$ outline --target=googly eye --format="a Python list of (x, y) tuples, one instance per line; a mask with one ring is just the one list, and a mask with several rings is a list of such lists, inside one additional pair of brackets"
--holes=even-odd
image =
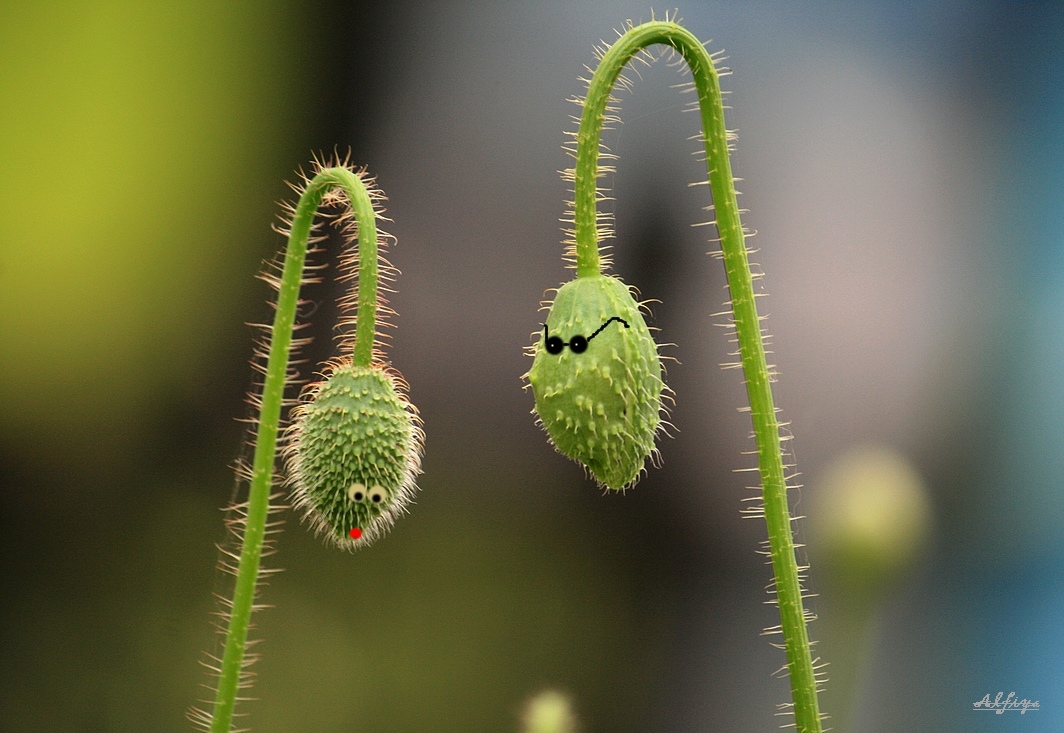
[(546, 349), (549, 354), (556, 355), (561, 353), (564, 347), (564, 343), (561, 338), (555, 335), (546, 339), (545, 346)]
[(378, 504), (382, 503), (386, 498), (387, 494), (381, 486), (374, 486), (369, 492), (368, 496), (371, 502)]
[(348, 495), (350, 500), (356, 502), (362, 502), (366, 495), (366, 489), (364, 485), (356, 482), (351, 485), (348, 490)]
[(588, 347), (588, 339), (581, 335), (574, 335), (570, 340), (569, 345), (572, 352), (577, 353), (582, 353), (586, 351)]

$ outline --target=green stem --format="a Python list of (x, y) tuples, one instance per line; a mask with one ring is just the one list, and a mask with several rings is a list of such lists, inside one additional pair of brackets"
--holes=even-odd
[(229, 733), (246, 650), (248, 629), (259, 575), (274, 468), (281, 411), (300, 287), (302, 283), (309, 236), (316, 212), (328, 190), (334, 187), (342, 188), (351, 204), (358, 227), (360, 272), (354, 362), (357, 366), (369, 366), (372, 360), (377, 300), (377, 235), (373, 205), (366, 187), (356, 174), (346, 168), (335, 167), (322, 170), (308, 183), (300, 198), (292, 218), (281, 278), (262, 393), (244, 533), (210, 729), (211, 733)]
[(574, 212), (577, 277), (600, 274), (596, 205), (598, 168), (601, 133), (610, 93), (625, 64), (640, 51), (654, 44), (666, 44), (680, 53), (693, 74), (701, 114), (709, 179), (731, 298), (731, 302), (757, 445), (765, 513), (778, 603), (792, 689), (796, 728), (799, 733), (819, 733), (821, 729), (815, 674), (813, 670), (788, 507), (781, 444), (755, 298), (731, 169), (721, 93), (714, 62), (697, 38), (677, 23), (654, 21), (630, 29), (604, 55), (590, 83), (578, 133), (574, 178)]

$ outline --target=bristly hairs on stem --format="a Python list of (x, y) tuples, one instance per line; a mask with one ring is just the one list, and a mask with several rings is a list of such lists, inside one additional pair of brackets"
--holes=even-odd
[(249, 668), (258, 656), (247, 652), (256, 642), (247, 638), (253, 611), (267, 607), (257, 602), (262, 581), (280, 570), (261, 567), (261, 559), (276, 552), (271, 538), (280, 530), (281, 520), (266, 520), (287, 507), (277, 503), (283, 493), (270, 491), (284, 480), (276, 468), (277, 443), (283, 439), (284, 414), (298, 402), (294, 389), (301, 381), (293, 355), (311, 340), (294, 336), (308, 324), (296, 322), (298, 308), (307, 304), (298, 298), (302, 285), (319, 282), (325, 264), (307, 264), (307, 255), (321, 251), (315, 246), (326, 238), (321, 230), (325, 221), (332, 220), (345, 237), (339, 279), (353, 284), (340, 302), (342, 314), (339, 338), (341, 351), (359, 364), (384, 364), (377, 325), (391, 313), (379, 291), (378, 278), (390, 283), (396, 271), (378, 255), (377, 220), (383, 220), (383, 195), (365, 169), (353, 169), (348, 155), (315, 156), (309, 175), (299, 170), (299, 183), (289, 184), (298, 195), (298, 204), (282, 203), (283, 214), (274, 229), (288, 238), (284, 252), (265, 266), (259, 277), (277, 292), (273, 325), (253, 324), (261, 330), (251, 365), (261, 380), (247, 397), (253, 416), (249, 421), (254, 431), (253, 461), (238, 460), (236, 467), (238, 484), (249, 484), (247, 499), (229, 504), (226, 521), (230, 542), (219, 546), (219, 567), (234, 578), (231, 596), (216, 594), (219, 603), (215, 624), (225, 638), (221, 657), (207, 654), (203, 663), (216, 681), (206, 708), (191, 708), (187, 716), (196, 726), (211, 733), (237, 733), (232, 727), (238, 693), (243, 701), (255, 675)]
[(716, 220), (706, 223), (716, 225), (730, 294), (729, 315), (738, 347), (736, 367), (742, 367), (746, 384), (756, 444), (763, 506), (754, 510), (767, 521), (768, 537), (766, 550), (775, 574), (771, 589), (780, 610), (781, 625), (765, 631), (782, 635), (794, 703), (782, 706), (783, 714), (793, 714), (798, 733), (820, 733), (822, 724), (818, 701), (819, 661), (812, 658), (806, 624), (810, 617), (803, 607), (802, 578), (807, 569), (797, 565), (787, 498), (788, 483), (795, 475), (786, 475), (781, 439), (781, 428), (770, 387), (776, 374), (766, 361), (765, 336), (756, 307), (753, 283), (762, 273), (752, 274), (743, 229), (729, 157), (736, 134), (725, 127), (723, 102), (718, 78), (729, 72), (717, 66), (721, 55), (710, 55), (699, 40), (680, 25), (675, 14), (637, 26), (629, 22), (612, 45), (595, 49), (599, 64), (591, 73), (585, 98), (577, 101), (583, 108), (574, 141), (567, 149), (575, 164), (562, 175), (573, 184), (572, 216), (566, 219), (566, 256), (577, 271), (577, 280), (597, 278), (608, 261), (600, 250), (600, 241), (612, 236), (612, 217), (597, 210), (598, 202), (609, 199), (598, 181), (614, 168), (598, 164), (600, 156), (612, 157), (602, 148), (601, 130), (619, 122), (617, 101), (612, 97), (614, 85), (631, 86), (621, 72), (633, 58), (647, 64), (655, 58), (647, 53), (648, 46), (663, 44), (688, 68), (694, 80), (683, 91), (697, 94), (692, 108), (699, 110), (707, 171)]

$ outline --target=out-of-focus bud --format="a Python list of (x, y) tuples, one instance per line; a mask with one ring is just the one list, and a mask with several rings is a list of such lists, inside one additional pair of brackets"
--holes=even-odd
[(528, 701), (524, 716), (522, 733), (574, 733), (577, 729), (569, 698), (557, 691), (547, 690), (536, 695)]
[(931, 509), (923, 481), (910, 461), (889, 448), (865, 446), (850, 451), (837, 458), (811, 488), (813, 493), (808, 526), (810, 551), (813, 556), (814, 572), (835, 595), (847, 595), (856, 600), (879, 595), (890, 588), (911, 565), (925, 546), (931, 529)]

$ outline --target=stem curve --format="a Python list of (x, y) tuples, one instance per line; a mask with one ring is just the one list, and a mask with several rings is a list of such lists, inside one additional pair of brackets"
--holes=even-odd
[(597, 181), (601, 134), (612, 89), (626, 64), (638, 53), (652, 44), (666, 44), (680, 53), (690, 68), (698, 95), (709, 180), (729, 288), (733, 316), (750, 405), (757, 448), (773, 570), (792, 691), (796, 729), (800, 733), (821, 733), (821, 723), (817, 695), (817, 681), (813, 668), (787, 500), (787, 491), (779, 430), (745, 242), (728, 153), (728, 140), (718, 76), (713, 60), (697, 38), (676, 22), (653, 21), (631, 28), (605, 52), (589, 84), (578, 133), (574, 177), (574, 228), (577, 277), (587, 277), (600, 274), (599, 235), (597, 220)]
[(241, 686), (250, 617), (253, 610), (265, 536), (271, 486), (275, 462), (281, 412), (300, 288), (302, 283), (309, 238), (315, 215), (325, 196), (332, 188), (341, 188), (350, 203), (358, 228), (359, 251), (358, 304), (353, 360), (356, 366), (368, 366), (372, 362), (377, 310), (378, 248), (375, 212), (371, 195), (358, 175), (345, 167), (322, 168), (305, 186), (292, 216), (278, 292), (274, 322), (270, 332), (268, 356), (261, 398), (244, 532), (215, 699), (210, 718), (210, 733), (230, 733), (238, 690)]

